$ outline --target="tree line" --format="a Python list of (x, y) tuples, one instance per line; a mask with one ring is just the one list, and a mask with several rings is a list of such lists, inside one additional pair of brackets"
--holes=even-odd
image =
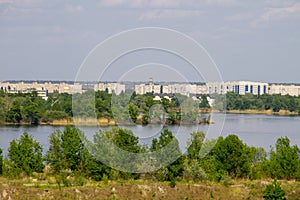
[[(83, 184), (84, 180), (91, 179), (98, 181), (103, 180), (112, 180), (147, 179), (157, 181), (169, 181), (172, 186), (178, 181), (192, 181), (196, 182), (209, 180), (229, 184), (232, 178), (261, 179), (267, 178), (290, 179), (300, 180), (300, 151), (297, 145), (290, 145), (290, 141), (287, 137), (279, 138), (268, 153), (262, 148), (251, 147), (245, 144), (235, 135), (205, 140), (205, 134), (202, 132), (192, 132), (188, 147), (185, 153), (181, 152), (178, 141), (168, 129), (164, 129), (158, 138), (154, 138), (149, 146), (139, 144), (139, 138), (129, 130), (116, 127), (105, 131), (100, 131), (94, 135), (93, 141), (87, 141), (83, 132), (76, 128), (67, 126), (63, 131), (57, 130), (52, 133), (49, 138), (50, 147), (44, 155), (42, 145), (26, 132), (18, 139), (11, 141), (8, 151), (7, 158), (3, 158), (1, 148), (0, 151), (0, 174), (6, 177), (15, 178), (27, 176), (34, 174), (49, 174), (56, 177), (57, 184), (70, 185)], [(125, 158), (113, 151), (103, 153), (103, 136), (119, 148), (132, 153), (139, 153), (156, 152), (162, 149), (162, 157), (157, 157), (158, 164), (165, 162), (159, 158), (166, 159), (172, 156), (177, 156), (175, 161), (168, 165), (152, 172), (142, 174), (125, 172), (108, 167), (103, 161), (112, 162), (127, 159), (130, 169), (150, 169), (154, 167), (150, 160), (143, 160), (143, 162), (130, 162), (134, 159), (142, 159), (144, 158), (127, 157)], [(164, 148), (169, 148), (173, 154), (166, 155), (169, 151), (164, 151)], [(172, 143), (171, 147), (166, 146)], [(97, 157), (101, 154), (101, 158)]]
[[(18, 124), (22, 123), (31, 124), (50, 123), (56, 120), (71, 120), (75, 112), (76, 115), (83, 118), (99, 118), (114, 119), (126, 123), (126, 120), (136, 124), (137, 123), (141, 124), (156, 123), (179, 124), (180, 122), (195, 123), (208, 123), (210, 119), (204, 116), (202, 112), (209, 112), (211, 108), (206, 95), (201, 96), (200, 101), (195, 101), (191, 98), (180, 94), (175, 94), (171, 99), (163, 98), (159, 101), (154, 99), (154, 94), (150, 93), (139, 95), (132, 91), (127, 91), (117, 96), (106, 91), (87, 91), (82, 94), (77, 94), (73, 95), (65, 93), (60, 94), (56, 92), (49, 95), (48, 99), (45, 100), (38, 96), (36, 92), (28, 94), (7, 94), (0, 90), (0, 123), (5, 123)], [(234, 93), (228, 93), (225, 95), (219, 95), (215, 94), (210, 97), (214, 99), (213, 109), (224, 111), (237, 110), (271, 110), (276, 113), (282, 110), (287, 110), (291, 112), (299, 113), (300, 109), (300, 98), (287, 95), (283, 96), (279, 95), (255, 95), (251, 94), (241, 95)], [(74, 100), (78, 107), (72, 107), (72, 102), (74, 106)], [(162, 119), (162, 109), (166, 114)]]
[[(188, 105), (198, 108), (198, 107), (206, 109), (210, 108), (206, 97), (203, 97), (201, 102), (196, 104), (192, 99), (186, 96), (178, 94), (170, 99), (164, 98), (160, 101), (154, 99), (154, 94), (150, 93), (139, 95), (131, 91), (127, 91), (117, 96), (113, 94), (109, 94), (108, 91), (87, 91), (82, 94), (75, 94), (72, 96), (71, 94), (54, 92), (54, 93), (49, 94), (47, 101), (37, 95), (37, 92), (33, 92), (29, 94), (24, 94), (20, 93), (16, 94), (10, 94), (0, 91), (0, 123), (21, 124), (19, 123), (33, 124), (48, 123), (54, 120), (72, 119), (75, 111), (77, 116), (84, 118), (99, 118), (114, 119), (116, 116), (122, 120), (130, 120), (130, 122), (143, 124), (145, 125), (149, 123), (160, 123), (166, 119), (168, 124), (175, 124), (185, 118), (195, 122), (199, 114), (198, 109), (182, 115), (180, 104), (184, 102)], [(161, 111), (156, 109), (150, 110), (155, 105), (161, 105), (161, 107), (167, 114), (164, 119), (161, 119)], [(72, 107), (73, 100), (79, 107)]]
[[(214, 95), (215, 100), (214, 107), (221, 110), (271, 110), (274, 112), (278, 112), (281, 110), (287, 110), (293, 112), (300, 113), (300, 98), (295, 96), (275, 94), (271, 95), (267, 94), (259, 95), (255, 95), (251, 94), (241, 95), (231, 92), (230, 92), (225, 95)], [(226, 105), (223, 104), (226, 102)]]

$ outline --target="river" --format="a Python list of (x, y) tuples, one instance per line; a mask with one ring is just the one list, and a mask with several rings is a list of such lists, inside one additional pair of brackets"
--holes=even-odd
[[(249, 146), (262, 147), (270, 151), (270, 145), (274, 146), (276, 141), (279, 137), (283, 137), (287, 136), (290, 140), (291, 144), (300, 146), (300, 116), (287, 116), (265, 115), (241, 114), (213, 114), (212, 119), (214, 123), (210, 125), (188, 126), (189, 125), (181, 126), (172, 126), (168, 127), (178, 139), (182, 150), (186, 149), (186, 144), (192, 131), (200, 130), (207, 134), (207, 138), (215, 138), (221, 135), (226, 136), (230, 134), (237, 134), (241, 140)], [(0, 146), (4, 151), (4, 155), (6, 155), (9, 144), (13, 139), (18, 139), (23, 132), (26, 131), (32, 135), (36, 140), (40, 142), (44, 149), (44, 152), (48, 150), (49, 146), (49, 135), (57, 129), (63, 130), (64, 126), (52, 126), (44, 125), (42, 126), (0, 126)], [(166, 127), (155, 125), (143, 126), (139, 125), (138, 126), (124, 127), (132, 130), (135, 135), (139, 136), (141, 143), (150, 144), (153, 137), (158, 137), (161, 130)], [(99, 130), (99, 127), (78, 127), (85, 133), (88, 139), (92, 139), (93, 135)], [(107, 129), (110, 127), (102, 128), (103, 130)]]

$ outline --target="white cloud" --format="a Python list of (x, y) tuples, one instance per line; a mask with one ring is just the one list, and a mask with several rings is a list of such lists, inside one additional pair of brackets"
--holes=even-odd
[(288, 7), (278, 8), (266, 8), (264, 13), (257, 19), (252, 22), (251, 24), (252, 26), (256, 26), (262, 23), (264, 23), (269, 22), (275, 20), (280, 20), (293, 17), (300, 17), (300, 3), (296, 3)]
[(170, 9), (154, 9), (156, 10), (151, 10), (145, 13), (140, 16), (139, 20), (150, 20), (165, 19), (180, 18), (198, 16), (204, 13), (198, 10), (188, 10)]

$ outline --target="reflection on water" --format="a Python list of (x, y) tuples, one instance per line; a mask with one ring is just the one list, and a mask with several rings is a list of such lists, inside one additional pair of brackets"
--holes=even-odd
[[(163, 128), (167, 128), (172, 131), (174, 135), (178, 138), (182, 150), (186, 149), (186, 144), (189, 138), (191, 132), (199, 130), (208, 133), (207, 138), (215, 138), (221, 135), (225, 136), (229, 134), (235, 134), (247, 144), (251, 146), (262, 147), (269, 151), (270, 146), (275, 144), (277, 138), (286, 136), (290, 139), (292, 144), (296, 144), (300, 147), (300, 117), (281, 116), (269, 115), (257, 115), (235, 114), (227, 114), (225, 120), (223, 129), (221, 133), (218, 131), (222, 125), (222, 119), (224, 118), (224, 114), (214, 114), (212, 119), (213, 119), (214, 124), (209, 125), (191, 126), (171, 126), (167, 127), (156, 125), (141, 126), (141, 125), (136, 126), (124, 127), (130, 129), (140, 138), (140, 142), (146, 144), (150, 144), (152, 139), (159, 136), (159, 134)], [(61, 126), (0, 126), (0, 148), (4, 149), (4, 154), (6, 154), (9, 144), (11, 140), (19, 138), (21, 134), (25, 131), (33, 135), (36, 140), (39, 141), (44, 148), (44, 151), (47, 151), (49, 147), (48, 138), (52, 132), (58, 129), (62, 130), (65, 128)], [(79, 127), (86, 135), (88, 139), (92, 139), (94, 134), (99, 130), (99, 127)], [(102, 128), (104, 131), (110, 127)]]

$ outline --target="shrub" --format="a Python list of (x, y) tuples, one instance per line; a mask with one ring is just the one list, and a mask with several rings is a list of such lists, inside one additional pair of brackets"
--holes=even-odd
[(264, 191), (264, 196), (263, 194), (264, 199), (269, 200), (283, 200), (287, 199), (285, 197), (285, 191), (281, 188), (281, 184), (276, 180), (278, 179), (274, 179), (274, 180), (271, 184), (267, 185)]

